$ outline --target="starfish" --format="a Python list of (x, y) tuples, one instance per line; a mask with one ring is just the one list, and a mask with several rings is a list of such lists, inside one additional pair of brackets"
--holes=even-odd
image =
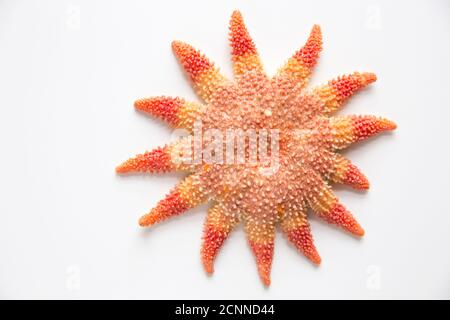
[[(338, 226), (357, 237), (364, 236), (364, 230), (349, 211), (342, 205), (330, 187), (330, 183), (341, 183), (362, 191), (369, 188), (369, 181), (354, 164), (337, 152), (352, 144), (384, 131), (396, 129), (396, 124), (384, 118), (367, 115), (333, 115), (352, 95), (376, 80), (374, 73), (354, 73), (338, 77), (312, 89), (305, 88), (322, 49), (322, 36), (320, 26), (314, 25), (305, 45), (300, 49), (271, 77), (266, 74), (253, 41), (239, 11), (233, 11), (229, 27), (235, 81), (227, 79), (211, 61), (191, 46), (179, 41), (173, 41), (172, 48), (203, 103), (187, 101), (183, 98), (162, 96), (142, 99), (135, 102), (135, 108), (164, 120), (173, 127), (185, 129), (190, 133), (174, 142), (131, 158), (116, 168), (117, 173), (156, 173), (174, 171), (187, 171), (187, 176), (147, 214), (140, 218), (139, 225), (146, 227), (181, 214), (205, 202), (211, 202), (204, 225), (201, 250), (201, 259), (206, 273), (213, 273), (213, 264), (218, 252), (231, 232), (239, 223), (243, 224), (249, 245), (256, 259), (258, 272), (264, 285), (269, 286), (276, 226), (296, 248), (314, 264), (320, 264), (321, 259), (315, 246), (307, 216), (309, 209), (325, 221)], [(216, 142), (211, 156), (216, 156), (224, 147), (224, 141), (213, 137), (196, 139), (194, 135), (211, 130), (224, 133), (229, 129), (254, 130), (258, 133), (269, 130), (278, 132), (276, 136), (270, 136), (267, 141), (278, 143), (269, 156), (277, 155), (277, 166), (268, 173), (260, 169), (267, 167), (267, 162), (258, 157), (256, 161), (246, 161), (256, 149), (244, 135), (244, 159), (207, 161), (201, 157), (200, 161), (192, 161), (194, 149), (203, 148), (203, 156), (212, 149), (206, 144)], [(235, 145), (230, 151), (235, 152), (239, 147)], [(200, 130), (196, 125), (201, 120)]]

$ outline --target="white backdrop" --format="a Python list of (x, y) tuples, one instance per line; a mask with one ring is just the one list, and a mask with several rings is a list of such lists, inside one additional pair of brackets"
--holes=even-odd
[[(0, 298), (213, 298), (267, 298), (450, 298), (450, 225), (448, 129), (450, 92), (448, 79), (450, 72), (450, 1), (181, 1), (2, 1), (0, 5), (0, 113), (1, 166), (0, 191)], [(148, 230), (142, 230), (137, 224), (138, 217), (153, 207), (179, 179), (179, 175), (118, 177), (114, 171), (115, 166), (132, 155), (165, 143), (170, 139), (171, 131), (159, 122), (135, 112), (131, 103), (137, 98), (164, 94), (197, 100), (171, 51), (170, 42), (175, 39), (186, 41), (199, 48), (220, 66), (225, 74), (231, 76), (230, 50), (227, 39), (228, 22), (233, 9), (241, 10), (268, 71), (272, 73), (304, 42), (313, 23), (321, 24), (324, 36), (324, 49), (312, 81), (313, 86), (341, 74), (356, 71), (375, 71), (379, 81), (351, 100), (342, 113), (383, 115), (397, 122), (399, 128), (392, 134), (383, 134), (345, 152), (370, 177), (371, 191), (360, 193), (338, 186), (336, 193), (366, 229), (366, 236), (360, 241), (316, 219), (312, 219), (312, 227), (318, 249), (323, 259), (321, 267), (315, 268), (278, 234), (270, 288), (265, 290), (258, 278), (255, 265), (241, 228), (234, 232), (217, 259), (215, 275), (207, 277), (200, 264), (199, 251), (205, 206)]]

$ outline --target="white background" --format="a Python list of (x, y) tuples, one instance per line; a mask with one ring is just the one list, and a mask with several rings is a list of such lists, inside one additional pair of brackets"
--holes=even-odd
[[(0, 5), (0, 169), (0, 298), (190, 298), (235, 299), (282, 298), (288, 299), (331, 298), (450, 298), (450, 255), (449, 146), (450, 1), (230, 1), (2, 1)], [(118, 177), (114, 167), (130, 156), (168, 142), (172, 132), (161, 123), (134, 111), (132, 102), (137, 98), (164, 94), (197, 100), (171, 51), (170, 42), (175, 39), (186, 41), (199, 48), (221, 67), (225, 74), (231, 76), (230, 50), (227, 39), (228, 22), (233, 9), (240, 9), (269, 72), (273, 73), (305, 40), (313, 24), (320, 23), (324, 36), (324, 49), (312, 81), (313, 86), (341, 74), (356, 71), (375, 71), (379, 81), (350, 101), (343, 112), (382, 115), (396, 121), (399, 129), (392, 134), (383, 134), (345, 152), (370, 177), (371, 191), (360, 193), (338, 186), (336, 192), (365, 228), (366, 236), (360, 241), (312, 217), (312, 227), (318, 249), (323, 259), (321, 267), (314, 267), (278, 234), (270, 288), (264, 288), (258, 278), (255, 265), (241, 228), (232, 234), (217, 259), (215, 275), (208, 278), (201, 267), (199, 253), (205, 206), (148, 230), (140, 229), (136, 219), (155, 205), (179, 179), (180, 175)]]

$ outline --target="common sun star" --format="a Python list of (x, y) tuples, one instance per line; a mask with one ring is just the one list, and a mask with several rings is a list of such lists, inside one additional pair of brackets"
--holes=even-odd
[[(386, 119), (367, 115), (332, 116), (355, 92), (375, 81), (377, 77), (372, 73), (354, 73), (336, 78), (323, 85), (307, 90), (306, 85), (322, 48), (321, 27), (314, 25), (305, 45), (299, 50), (280, 68), (275, 76), (267, 77), (254, 44), (245, 26), (240, 12), (234, 11), (230, 23), (230, 39), (235, 80), (231, 81), (225, 78), (208, 58), (188, 44), (177, 41), (172, 42), (173, 50), (204, 103), (189, 102), (181, 98), (157, 97), (142, 99), (134, 102), (137, 109), (163, 119), (173, 127), (186, 129), (191, 133), (170, 144), (146, 152), (128, 160), (116, 168), (117, 173), (145, 172), (151, 173), (183, 170), (189, 172), (186, 178), (150, 211), (139, 219), (140, 226), (149, 226), (180, 214), (209, 200), (212, 204), (206, 215), (201, 251), (201, 260), (207, 273), (212, 273), (214, 259), (229, 234), (238, 223), (243, 223), (250, 247), (256, 259), (259, 275), (265, 285), (269, 286), (276, 225), (280, 225), (281, 231), (296, 248), (315, 264), (322, 262), (314, 244), (307, 216), (308, 208), (328, 223), (334, 224), (359, 237), (364, 235), (364, 230), (333, 193), (329, 183), (342, 183), (357, 189), (369, 189), (369, 182), (356, 166), (336, 151), (381, 132), (396, 129), (396, 124)], [(231, 129), (252, 130), (259, 132), (270, 130), (278, 132), (276, 153), (278, 166), (269, 173), (261, 170), (265, 165), (258, 156), (258, 161), (206, 161), (180, 161), (180, 159), (192, 159), (191, 149), (197, 147), (206, 148), (206, 142), (213, 143), (213, 138), (207, 141), (195, 139), (195, 124), (201, 120), (201, 131), (226, 132)], [(250, 137), (245, 137), (244, 160), (248, 158), (255, 147), (250, 146)], [(225, 149), (223, 140), (213, 153)], [(239, 147), (233, 145), (233, 153)]]

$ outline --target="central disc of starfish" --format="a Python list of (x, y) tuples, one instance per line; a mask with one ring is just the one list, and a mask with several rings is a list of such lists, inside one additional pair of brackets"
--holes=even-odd
[(357, 167), (337, 152), (355, 142), (362, 140), (382, 131), (395, 129), (396, 125), (387, 119), (370, 116), (331, 116), (355, 92), (377, 79), (373, 73), (356, 73), (336, 78), (321, 86), (307, 90), (306, 85), (322, 47), (322, 36), (319, 26), (314, 26), (305, 45), (292, 56), (273, 77), (268, 77), (263, 68), (255, 46), (244, 24), (241, 14), (235, 10), (230, 21), (230, 37), (235, 81), (227, 80), (207, 58), (188, 44), (176, 41), (171, 46), (204, 103), (188, 102), (181, 98), (155, 97), (136, 101), (135, 108), (165, 120), (172, 126), (186, 129), (191, 133), (175, 142), (129, 159), (117, 168), (117, 172), (163, 172), (175, 170), (186, 170), (190, 174), (148, 213), (139, 220), (140, 226), (148, 226), (184, 212), (191, 208), (208, 201), (212, 204), (206, 217), (201, 254), (203, 265), (208, 273), (213, 273), (213, 261), (228, 235), (239, 222), (244, 224), (249, 244), (256, 258), (259, 274), (264, 284), (269, 285), (276, 225), (280, 224), (281, 230), (295, 247), (314, 263), (319, 264), (321, 259), (315, 247), (307, 217), (308, 208), (326, 221), (339, 226), (356, 236), (363, 236), (364, 230), (338, 200), (332, 191), (329, 183), (344, 183), (356, 189), (368, 189), (369, 183)]

